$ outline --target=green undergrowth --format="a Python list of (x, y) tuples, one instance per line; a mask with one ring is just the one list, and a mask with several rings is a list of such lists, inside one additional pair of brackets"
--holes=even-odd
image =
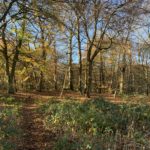
[(0, 96), (0, 104), (12, 105), (17, 106), (21, 106), (23, 102), (22, 100), (16, 99), (14, 97), (8, 96)]
[(99, 99), (90, 100), (86, 102), (80, 102), (71, 100), (63, 101), (52, 100), (45, 104), (40, 107), (39, 111), (43, 114), (44, 118), (45, 128), (56, 134), (57, 138), (56, 143), (55, 141), (54, 149), (59, 150), (106, 150), (111, 149), (109, 150), (123, 149), (121, 150), (128, 149), (150, 149), (150, 141), (149, 143), (150, 135), (150, 106), (142, 103), (141, 105), (125, 104), (118, 105), (111, 103), (107, 102), (101, 98), (97, 98)]
[[(0, 150), (15, 150), (17, 148), (21, 133), (21, 130), (19, 128), (20, 117), (19, 113), (19, 109), (20, 105), (17, 103), (16, 102), (14, 98), (10, 97), (0, 97)], [(8, 105), (3, 105), (6, 104)]]

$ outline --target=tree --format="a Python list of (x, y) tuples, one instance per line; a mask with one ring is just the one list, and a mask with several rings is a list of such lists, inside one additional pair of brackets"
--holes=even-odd
[[(15, 93), (14, 81), (15, 75), (16, 66), (18, 61), (20, 50), (22, 46), (23, 42), (24, 35), (26, 26), (26, 14), (24, 13), (22, 17), (24, 18), (21, 22), (21, 29), (17, 29), (17, 26), (14, 24), (16, 32), (16, 43), (12, 43), (16, 45), (14, 47), (11, 47), (8, 43), (13, 41), (9, 41), (8, 38), (8, 36), (11, 34), (7, 35), (6, 36), (7, 30), (8, 22), (6, 22), (6, 15), (4, 15), (3, 20), (3, 22), (5, 22), (2, 28), (2, 46), (1, 44), (2, 49), (1, 52), (2, 52), (5, 59), (6, 68), (6, 72), (8, 79), (8, 93), (13, 93), (11, 94)], [(12, 59), (9, 55), (9, 49), (12, 49), (12, 56), (13, 54)], [(21, 12), (24, 8), (18, 8)], [(12, 61), (11, 65), (10, 62), (10, 61)]]
[[(115, 17), (125, 6), (129, 4), (128, 2), (123, 3), (118, 5), (113, 5), (113, 3), (104, 3), (100, 1), (91, 1), (87, 4), (85, 4), (85, 10), (83, 18), (82, 17), (83, 21), (85, 33), (87, 40), (88, 45), (87, 50), (87, 70), (86, 93), (87, 97), (90, 97), (91, 88), (92, 84), (92, 77), (93, 65), (93, 61), (100, 51), (110, 49), (110, 48), (112, 44), (112, 40), (114, 37), (112, 24), (114, 25), (116, 22), (117, 21)], [(103, 43), (107, 40), (109, 44), (104, 45)], [(112, 35), (109, 34), (113, 33), (112, 34)]]

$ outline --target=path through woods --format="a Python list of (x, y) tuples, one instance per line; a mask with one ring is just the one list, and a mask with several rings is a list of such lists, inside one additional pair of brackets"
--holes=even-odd
[(23, 132), (22, 136), (20, 140), (21, 140), (21, 144), (18, 149), (19, 150), (42, 150), (51, 149), (52, 147), (52, 142), (54, 138), (54, 135), (45, 129), (43, 123), (42, 119), (42, 115), (37, 111), (38, 107), (38, 103), (37, 105), (34, 100), (35, 99), (27, 98), (24, 102), (23, 106), (20, 111), (21, 115), (21, 127), (23, 131)]
[[(36, 96), (32, 94), (30, 95), (29, 93), (28, 98), (25, 98), (25, 100), (23, 104), (23, 106), (20, 111), (21, 117), (21, 127), (23, 131), (23, 134), (21, 140), (21, 144), (18, 149), (19, 150), (41, 150), (52, 149), (52, 146), (55, 141), (55, 135), (49, 131), (44, 128), (44, 125), (42, 119), (42, 114), (40, 114), (37, 110), (39, 106), (38, 107), (38, 103), (36, 103)], [(102, 95), (105, 97), (110, 100), (114, 100), (114, 99), (111, 94), (111, 96), (107, 95)], [(73, 97), (73, 95), (70, 95), (68, 96)], [(42, 97), (40, 98), (45, 98), (43, 97)]]
[[(21, 137), (19, 141), (16, 143), (20, 143), (18, 144), (18, 148), (15, 150), (46, 150), (53, 149), (53, 145), (54, 147), (56, 140), (57, 142), (56, 135), (48, 130), (45, 129), (44, 124), (42, 119), (44, 118), (43, 114), (38, 111), (37, 111), (40, 106), (39, 104), (41, 103), (42, 104), (46, 103), (51, 99), (62, 100), (62, 101), (69, 98), (69, 99), (76, 100), (90, 100), (79, 94), (74, 92), (65, 92), (63, 96), (64, 97), (59, 97), (59, 93), (54, 92), (52, 93), (17, 93), (14, 95), (8, 95), (14, 97), (16, 101), (20, 101), (22, 103), (23, 101), (23, 103), (19, 109), (19, 113), (20, 115), (21, 121), (19, 125), (19, 128), (21, 128)], [(104, 95), (100, 95), (108, 100), (114, 103), (122, 103), (120, 98), (118, 97), (114, 98), (113, 95), (105, 94)], [(95, 98), (101, 96), (96, 94), (91, 97)], [(8, 96), (7, 94), (6, 97)]]

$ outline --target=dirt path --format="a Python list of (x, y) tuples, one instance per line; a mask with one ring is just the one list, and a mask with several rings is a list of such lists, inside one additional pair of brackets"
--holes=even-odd
[(21, 126), (22, 130), (23, 131), (22, 136), (20, 140), (21, 140), (21, 144), (18, 149), (19, 150), (51, 150), (52, 148), (52, 142), (54, 138), (54, 135), (48, 131), (45, 130), (42, 120), (42, 115), (37, 112), (38, 106), (34, 101), (33, 99), (29, 99), (25, 100), (24, 104), (20, 111), (22, 120), (21, 122)]

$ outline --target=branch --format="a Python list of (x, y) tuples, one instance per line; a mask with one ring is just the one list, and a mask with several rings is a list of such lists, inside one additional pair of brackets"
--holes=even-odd
[(4, 13), (2, 17), (0, 19), (0, 23), (4, 20), (5, 20), (6, 17), (13, 5), (17, 0), (12, 0), (9, 4), (8, 8), (7, 9)]

